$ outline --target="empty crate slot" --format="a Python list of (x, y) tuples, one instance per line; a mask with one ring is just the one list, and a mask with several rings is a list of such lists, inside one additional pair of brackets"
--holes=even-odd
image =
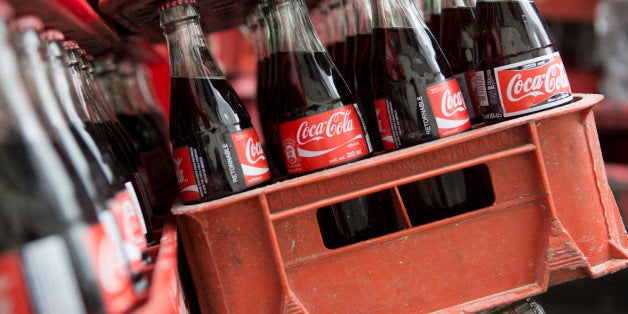
[(485, 164), (479, 165), (447, 173), (387, 190), (317, 209), (316, 215), (324, 245), (330, 249), (334, 249), (412, 227), (451, 217), (493, 205), (495, 197), (489, 171)]
[(376, 193), (367, 195), (318, 209), (316, 214), (324, 245), (328, 248), (333, 249), (398, 231), (406, 228), (407, 226), (398, 205), (394, 190), (387, 190)]
[(489, 171), (485, 164), (479, 165), (447, 173), (397, 187), (403, 206), (412, 226), (417, 226), (486, 207), (494, 203), (495, 197)]

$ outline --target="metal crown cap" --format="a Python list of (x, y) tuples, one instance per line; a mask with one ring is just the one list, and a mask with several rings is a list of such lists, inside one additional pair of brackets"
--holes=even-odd
[(65, 40), (65, 35), (64, 37), (63, 33), (56, 29), (48, 29), (40, 34), (40, 38), (44, 41), (57, 41), (61, 42)]
[(76, 50), (80, 49), (80, 47), (77, 42), (69, 40), (67, 40), (63, 42), (63, 46), (65, 50)]
[(6, 2), (4, 1), (0, 1), (0, 19), (7, 21), (13, 16), (14, 11), (12, 7)]
[(158, 12), (177, 6), (189, 4), (195, 4), (198, 2), (195, 0), (170, 0), (172, 1), (167, 1), (161, 4), (158, 8)]
[(16, 31), (21, 31), (34, 30), (38, 32), (42, 31), (44, 27), (42, 20), (38, 17), (33, 15), (24, 15), (18, 17), (10, 22), (10, 26), (11, 30)]

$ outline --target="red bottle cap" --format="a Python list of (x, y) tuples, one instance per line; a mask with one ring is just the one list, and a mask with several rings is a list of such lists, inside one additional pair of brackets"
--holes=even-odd
[(34, 30), (38, 32), (44, 29), (44, 25), (40, 18), (36, 16), (32, 15), (23, 15), (15, 19), (10, 22), (10, 26), (11, 30), (15, 31), (19, 31)]
[(75, 50), (80, 49), (80, 47), (77, 42), (68, 40), (67, 40), (63, 42), (63, 46), (65, 50)]
[(197, 3), (196, 0), (170, 0), (172, 1), (167, 1), (162, 4), (158, 7), (158, 12), (177, 6), (188, 4), (195, 4)]
[(48, 29), (40, 34), (40, 38), (44, 41), (57, 41), (61, 42), (65, 40), (65, 36), (59, 30), (55, 29)]
[(7, 21), (12, 17), (14, 11), (12, 7), (6, 2), (4, 1), (0, 1), (0, 19)]

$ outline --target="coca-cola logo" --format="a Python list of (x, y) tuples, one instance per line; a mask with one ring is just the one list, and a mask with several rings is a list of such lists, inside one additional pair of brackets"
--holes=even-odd
[[(567, 76), (564, 67), (562, 63), (554, 63), (547, 67), (545, 72), (537, 75), (533, 75), (538, 71), (527, 71), (515, 74), (510, 80), (507, 86), (506, 96), (509, 101), (515, 102), (527, 97), (535, 97), (542, 96), (545, 94), (550, 94), (556, 91), (566, 88), (569, 84)], [(523, 75), (528, 73), (533, 74), (527, 77)]]
[(182, 157), (177, 157), (179, 158), (174, 158), (175, 170), (175, 171), (178, 181), (179, 184), (186, 182), (185, 181), (184, 171), (181, 168), (182, 161)]
[(451, 90), (446, 90), (443, 96), (441, 104), (441, 109), (444, 116), (449, 117), (453, 116), (459, 112), (466, 112), (466, 107), (462, 93), (460, 91), (452, 95)]
[(322, 122), (310, 125), (309, 121), (303, 121), (298, 128), (297, 135), (297, 142), (299, 145), (303, 145), (313, 141), (318, 141), (327, 138), (329, 138), (346, 133), (351, 132), (355, 129), (353, 121), (351, 117), (352, 110), (349, 109), (332, 114), (327, 121)]
[(261, 160), (266, 160), (263, 150), (262, 145), (260, 141), (254, 141), (253, 138), (248, 138), (246, 145), (246, 157), (247, 161), (251, 164), (255, 164)]

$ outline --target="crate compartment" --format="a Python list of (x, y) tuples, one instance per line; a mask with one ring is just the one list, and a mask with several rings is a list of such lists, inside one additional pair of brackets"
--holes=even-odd
[[(173, 208), (194, 278), (201, 308), (213, 312), (335, 312), (410, 311), (431, 312), (440, 310), (473, 311), (489, 308), (541, 293), (550, 285), (584, 276), (598, 277), (628, 266), (628, 238), (606, 180), (591, 108), (603, 98), (598, 95), (579, 95), (580, 100), (570, 105), (475, 130), (448, 138), (376, 157), (203, 204)], [(410, 226), (402, 206), (397, 215), (403, 219), (398, 232), (336, 249), (329, 249), (324, 246), (316, 219), (316, 210), (320, 207), (438, 175), (484, 163), (489, 170), (496, 201), (488, 207), (420, 226)]]

